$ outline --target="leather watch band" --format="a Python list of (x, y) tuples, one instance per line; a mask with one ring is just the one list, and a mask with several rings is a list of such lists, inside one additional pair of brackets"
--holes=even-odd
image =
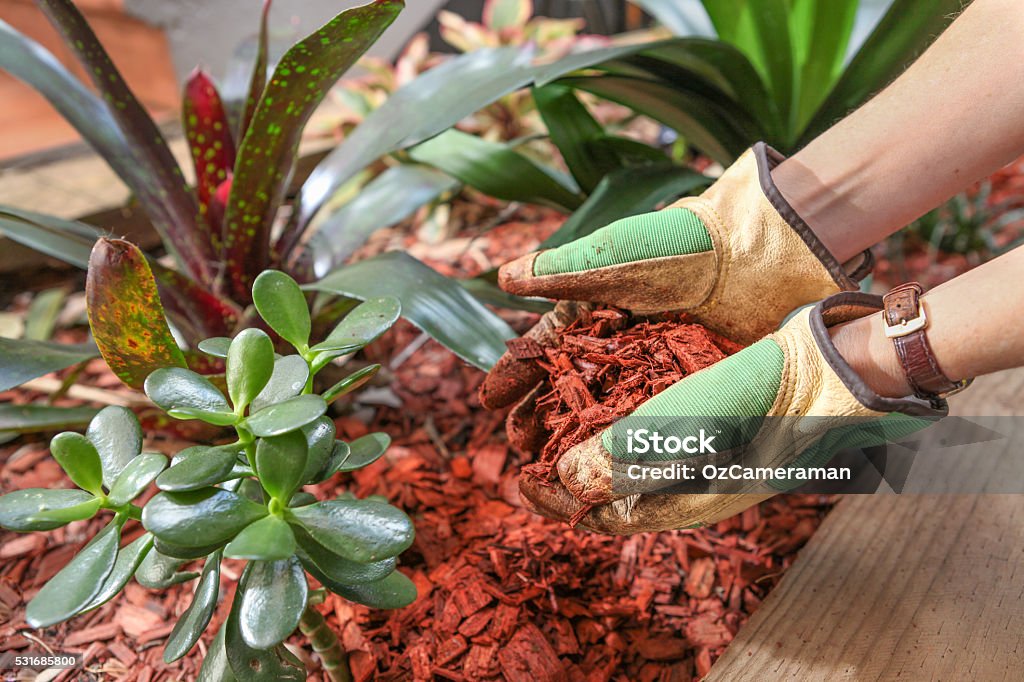
[(924, 288), (915, 281), (896, 287), (883, 297), (883, 315), (886, 325), (886, 333), (892, 340), (909, 384), (917, 397), (934, 402), (944, 396), (962, 390), (970, 381), (952, 381), (944, 373), (938, 363), (927, 340), (926, 330), (928, 322), (926, 312), (920, 300)]

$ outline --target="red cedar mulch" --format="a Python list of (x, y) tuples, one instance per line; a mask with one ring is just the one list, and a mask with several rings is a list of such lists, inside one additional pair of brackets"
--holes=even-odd
[[(313, 491), (325, 499), (348, 487), (359, 495), (383, 494), (413, 517), (418, 532), (414, 546), (401, 558), (401, 568), (419, 585), (420, 597), (411, 607), (393, 612), (373, 611), (331, 595), (321, 608), (349, 651), (356, 679), (547, 680), (687, 680), (702, 676), (779, 579), (832, 504), (822, 496), (780, 496), (709, 528), (616, 538), (585, 532), (528, 513), (518, 499), (517, 475), (526, 459), (507, 444), (502, 414), (483, 411), (475, 397), (482, 375), (430, 341), (389, 373), (391, 389), (403, 406), (364, 408), (337, 420), (340, 437), (355, 438), (373, 428), (391, 433), (395, 443), (381, 461), (356, 474), (336, 477)], [(0, 533), (0, 652), (40, 650), (34, 636), (56, 651), (84, 652), (89, 676), (66, 672), (56, 679), (193, 680), (209, 640), (228, 609), (241, 562), (224, 562), (221, 604), (206, 637), (187, 658), (169, 666), (161, 663), (162, 647), (174, 617), (188, 606), (194, 583), (155, 593), (131, 583), (123, 596), (69, 623), (35, 633), (24, 626), (24, 604), (101, 526), (96, 520), (38, 534)], [(0, 490), (70, 486), (39, 438), (0, 447)], [(372, 348), (372, 359), (387, 363), (420, 335), (404, 322)], [(457, 270), (465, 272), (517, 254), (499, 253), (467, 241)], [(301, 638), (294, 638), (315, 680), (322, 679)], [(151, 439), (146, 448), (177, 451), (184, 443)], [(125, 540), (135, 538), (142, 529), (130, 524)], [(113, 387), (117, 380), (103, 375), (92, 378)], [(533, 320), (520, 317), (516, 324), (524, 330)], [(526, 239), (522, 249), (534, 248), (536, 239)]]

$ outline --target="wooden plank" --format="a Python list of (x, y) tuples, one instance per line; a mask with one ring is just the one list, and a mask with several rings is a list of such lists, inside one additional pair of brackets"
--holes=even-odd
[[(781, 581), (713, 667), (707, 680), (901, 680), (1020, 679), (1024, 656), (1024, 494), (966, 494), (957, 495), (848, 495), (830, 514)], [(1024, 481), (1024, 458), (1010, 443), (1020, 443), (1018, 436), (992, 441), (971, 451), (982, 456), (963, 457), (963, 446), (938, 451), (937, 478), (951, 482), (970, 481), (974, 490), (1005, 490), (1008, 481)], [(965, 416), (1021, 415), (1024, 369), (981, 378), (953, 403), (953, 413)], [(1007, 420), (997, 422), (1006, 434)]]

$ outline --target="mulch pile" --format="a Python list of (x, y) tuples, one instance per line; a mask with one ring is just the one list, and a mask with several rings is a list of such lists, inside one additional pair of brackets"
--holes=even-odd
[(556, 475), (555, 466), (562, 454), (633, 411), (647, 400), (689, 375), (714, 364), (742, 347), (682, 315), (663, 316), (656, 319), (633, 319), (624, 311), (608, 306), (583, 309), (578, 319), (557, 331), (557, 344), (546, 349), (537, 344), (509, 343), (512, 354), (523, 360), (533, 359), (547, 375), (525, 418), (514, 412), (508, 421), (510, 439), (523, 450), (530, 451), (535, 443), (542, 443), (537, 461), (524, 466), (524, 472), (543, 480), (552, 480)]
[[(475, 396), (483, 376), (431, 341), (411, 354), (401, 352), (423, 340), (418, 330), (402, 322), (371, 349), (369, 360), (384, 362), (380, 384), (362, 395), (365, 402), (336, 420), (340, 437), (355, 438), (370, 430), (387, 430), (395, 441), (383, 459), (364, 470), (332, 479), (311, 491), (324, 500), (348, 488), (360, 496), (381, 493), (412, 516), (418, 534), (412, 548), (401, 557), (400, 568), (418, 583), (420, 598), (411, 607), (393, 612), (374, 611), (331, 595), (320, 608), (345, 645), (356, 680), (628, 680), (689, 680), (702, 676), (779, 579), (830, 508), (832, 499), (820, 496), (780, 496), (709, 528), (615, 538), (582, 531), (528, 513), (519, 499), (517, 478), (528, 458), (508, 443), (503, 424), (506, 414), (483, 411)], [(211, 636), (227, 614), (241, 562), (223, 563), (221, 601), (205, 639), (185, 659), (168, 666), (161, 661), (163, 645), (175, 619), (190, 603), (194, 582), (156, 593), (131, 583), (125, 593), (95, 612), (41, 632), (26, 628), (23, 606), (103, 524), (105, 517), (45, 534), (0, 533), (0, 652), (53, 651), (85, 653), (88, 674), (65, 672), (57, 678), (143, 681), (194, 680)], [(0, 447), (0, 493), (27, 487), (71, 486), (47, 452), (45, 439), (29, 437)], [(514, 256), (497, 237), (494, 242), (467, 237), (448, 269), (468, 273)], [(301, 637), (289, 642), (306, 661), (312, 681), (324, 679)], [(146, 449), (176, 451), (186, 444), (150, 434)], [(499, 229), (512, 241), (537, 224)], [(510, 319), (522, 331), (537, 317), (525, 314)], [(544, 233), (522, 240), (522, 251), (533, 248)], [(134, 522), (126, 528), (125, 541), (142, 531)]]

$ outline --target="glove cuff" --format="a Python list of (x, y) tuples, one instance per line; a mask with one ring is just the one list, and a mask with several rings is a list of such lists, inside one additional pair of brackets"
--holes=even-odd
[(841, 323), (879, 313), (883, 308), (882, 296), (858, 292), (843, 292), (833, 295), (816, 304), (810, 313), (809, 324), (812, 335), (823, 358), (857, 401), (870, 410), (885, 413), (895, 412), (918, 417), (942, 418), (948, 414), (948, 405), (944, 399), (937, 398), (934, 409), (928, 402), (915, 398), (892, 398), (880, 396), (870, 388), (845, 360), (834, 344), (828, 328)]
[(819, 259), (841, 290), (858, 290), (858, 281), (870, 273), (875, 262), (871, 250), (866, 250), (856, 258), (852, 259), (845, 264), (841, 264), (825, 246), (809, 226), (799, 215), (777, 187), (770, 173), (787, 158), (764, 142), (757, 142), (752, 149), (756, 161), (761, 188), (768, 201), (778, 213), (792, 228), (815, 256)]

